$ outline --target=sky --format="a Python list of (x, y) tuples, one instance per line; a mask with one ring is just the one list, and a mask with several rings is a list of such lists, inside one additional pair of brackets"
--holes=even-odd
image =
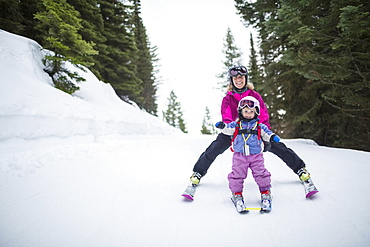
[(236, 13), (233, 0), (141, 0), (142, 12), (141, 17), (146, 28), (151, 45), (157, 47), (159, 71), (158, 75), (160, 84), (158, 88), (158, 112), (160, 117), (167, 105), (169, 92), (173, 90), (178, 98), (182, 109), (189, 133), (200, 133), (202, 122), (205, 115), (205, 106), (209, 108), (213, 122), (221, 121), (220, 108), (222, 98), (225, 94), (225, 90), (219, 89), (219, 80), (216, 75), (222, 73), (225, 56), (223, 52), (224, 41), (229, 27), (234, 37), (236, 46), (240, 49), (243, 55), (243, 63), (248, 65), (250, 46), (250, 33), (252, 29), (246, 27), (242, 24), (241, 19)]
[[(174, 247), (203, 246), (222, 247), (226, 246), (239, 247), (251, 246), (256, 247), (313, 247), (365, 247), (369, 246), (370, 238), (369, 189), (370, 152), (319, 146), (312, 140), (302, 139), (283, 140), (286, 145), (294, 150), (305, 161), (319, 192), (309, 199), (305, 198), (304, 189), (297, 176), (276, 156), (271, 153), (264, 153), (265, 165), (272, 175), (272, 212), (261, 215), (257, 209), (242, 215), (237, 213), (230, 199), (227, 176), (231, 169), (232, 152), (228, 150), (218, 157), (202, 180), (192, 202), (185, 200), (181, 195), (188, 185), (194, 162), (215, 137), (211, 135), (187, 135), (157, 118), (119, 99), (110, 85), (98, 80), (88, 69), (84, 72), (74, 67), (69, 68), (87, 80), (80, 83), (80, 90), (71, 95), (54, 88), (49, 76), (43, 71), (42, 51), (37, 43), (29, 39), (0, 30), (0, 247), (87, 247)], [(260, 194), (255, 182), (250, 175), (244, 183), (244, 199), (247, 207), (260, 207)]]

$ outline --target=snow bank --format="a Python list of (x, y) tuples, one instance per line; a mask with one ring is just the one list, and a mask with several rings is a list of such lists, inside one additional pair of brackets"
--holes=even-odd
[(80, 90), (73, 95), (67, 94), (53, 87), (51, 79), (43, 70), (42, 57), (43, 59), (42, 47), (32, 40), (0, 30), (0, 72), (1, 76), (0, 93), (0, 140), (15, 138), (35, 139), (41, 137), (65, 137), (73, 135), (92, 135), (97, 136), (117, 134), (170, 134), (181, 133), (176, 129), (171, 127), (159, 119), (119, 99), (111, 86), (100, 81), (88, 70), (84, 72), (70, 65), (70, 69), (77, 72), (87, 80), (80, 84)]

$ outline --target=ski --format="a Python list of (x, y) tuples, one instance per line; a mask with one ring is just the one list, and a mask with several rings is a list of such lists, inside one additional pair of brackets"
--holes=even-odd
[(194, 196), (196, 191), (197, 185), (197, 184), (190, 183), (186, 189), (183, 193), (182, 196), (186, 198), (186, 199), (193, 200), (194, 200)]
[(234, 197), (231, 197), (231, 201), (232, 201), (238, 213), (243, 214), (248, 213), (249, 211), (245, 206), (243, 200), (238, 200), (234, 201), (233, 198)]
[(303, 185), (305, 190), (306, 198), (308, 198), (319, 192), (315, 185), (313, 183), (311, 178), (307, 179), (306, 181), (302, 181)]

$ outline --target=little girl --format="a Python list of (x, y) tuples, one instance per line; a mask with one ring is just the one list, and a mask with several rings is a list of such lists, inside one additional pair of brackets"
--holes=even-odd
[(233, 136), (232, 142), (234, 151), (232, 163), (232, 172), (228, 175), (229, 187), (232, 193), (232, 200), (238, 212), (248, 212), (245, 208), (242, 193), (243, 191), (244, 181), (247, 177), (249, 167), (261, 193), (261, 212), (267, 212), (271, 210), (271, 173), (265, 168), (263, 154), (264, 146), (264, 142), (279, 142), (280, 138), (271, 131), (266, 125), (259, 123), (258, 116), (260, 112), (260, 108), (259, 101), (255, 98), (251, 96), (246, 96), (240, 100), (237, 110), (238, 110), (239, 120), (226, 124), (222, 122), (215, 123), (217, 128), (222, 129), (222, 133)]

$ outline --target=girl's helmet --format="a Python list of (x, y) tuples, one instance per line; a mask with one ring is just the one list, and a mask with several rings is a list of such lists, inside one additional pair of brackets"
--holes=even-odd
[(240, 116), (241, 114), (241, 110), (246, 107), (249, 107), (247, 108), (251, 109), (255, 108), (256, 114), (256, 115), (260, 115), (260, 104), (258, 100), (255, 97), (251, 96), (246, 96), (239, 101), (238, 106), (238, 111)]

